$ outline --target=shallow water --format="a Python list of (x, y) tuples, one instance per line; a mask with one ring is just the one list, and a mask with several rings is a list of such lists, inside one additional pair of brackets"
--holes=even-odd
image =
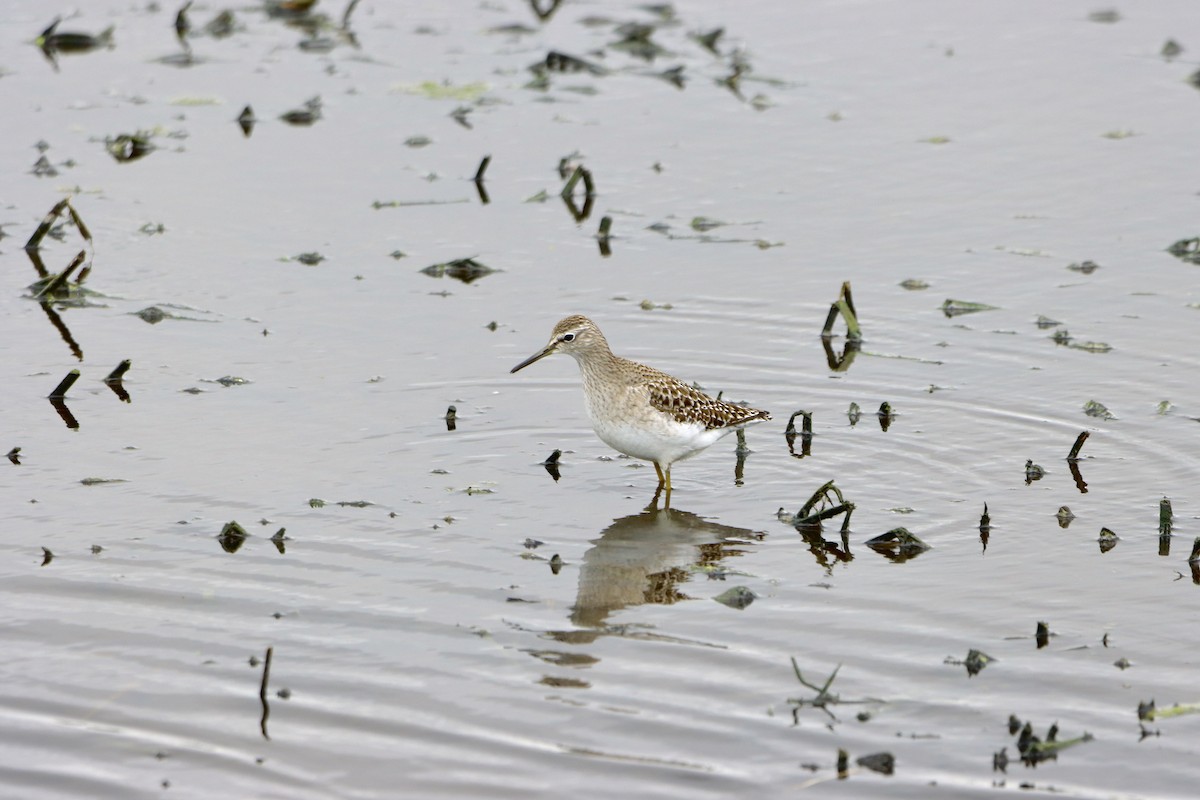
[[(51, 20), (38, 3), (16, 3), (1, 20), (0, 363), (9, 392), (0, 450), (21, 447), (20, 466), (1, 461), (0, 780), (12, 797), (78, 797), (304, 797), (763, 796), (978, 797), (1013, 789), (1071, 797), (1192, 797), (1195, 715), (1138, 724), (1138, 703), (1195, 703), (1197, 585), (1187, 562), (1196, 528), (1199, 272), (1164, 249), (1196, 234), (1195, 54), (1160, 58), (1162, 42), (1197, 27), (1193, 4), (1170, 1), (1095, 23), (1090, 4), (828, 3), (680, 4), (652, 38), (671, 52), (648, 65), (613, 48), (616, 23), (656, 19), (639, 6), (566, 5), (541, 24), (523, 3), (393, 5), (364, 1), (350, 18), (358, 44), (305, 53), (303, 32), (248, 7), (231, 38), (193, 37), (195, 64), (179, 67), (170, 9), (93, 4), (59, 28), (96, 33), (114, 24), (115, 48), (48, 61), (31, 42)], [(751, 430), (740, 479), (731, 438), (675, 469), (671, 511), (650, 511), (654, 469), (612, 454), (588, 429), (573, 363), (561, 357), (509, 374), (572, 311), (594, 317), (616, 350), (775, 415)], [(21, 248), (44, 214), (67, 193), (93, 235), (93, 307), (56, 309), (70, 343), (24, 289), (36, 276)], [(831, 522), (821, 543), (778, 520), (831, 478), (855, 505), (846, 555)], [(842, 281), (851, 281), (866, 340), (847, 370), (831, 371), (818, 334)], [(577, 224), (559, 197), (558, 160), (578, 151), (596, 179), (592, 216)], [(1033, 769), (1021, 765), (1009, 715), (1066, 739), (1095, 736)], [(529, 67), (553, 48), (606, 66), (609, 75), (551, 74), (549, 90), (529, 89)], [(933, 548), (895, 563), (862, 543), (902, 524)], [(895, 774), (835, 773), (836, 752), (895, 754)], [(469, 256), (498, 271), (468, 284), (422, 274), (423, 267)], [(105, 137), (154, 130), (150, 155), (121, 164), (105, 152)], [(817, 684), (840, 664), (828, 712), (787, 702), (812, 695), (793, 674), (790, 658)], [(815, 415), (810, 456), (789, 454), (783, 426), (799, 408)], [(65, 401), (79, 428), (71, 430), (44, 397), (71, 368), (83, 373)], [(41, 254), (56, 272), (85, 244), (71, 226)], [(319, 93), (324, 116), (310, 127), (289, 127), (276, 117)], [(431, 99), (413, 86), (487, 84), (482, 98)], [(1173, 500), (1177, 537), (1160, 552), (1157, 503)], [(736, 47), (750, 64), (738, 97), (723, 85)], [(252, 535), (231, 554), (216, 537), (234, 519)], [(1063, 458), (1084, 430), (1081, 493)], [(613, 216), (612, 256), (601, 257), (594, 236), (601, 215)], [(1099, 354), (1054, 343), (1057, 329), (1113, 349)], [(946, 318), (945, 298), (986, 303), (997, 309)], [(741, 611), (712, 600), (736, 585), (758, 596)], [(273, 647), (265, 737), (259, 691), (266, 648)], [(125, 404), (101, 380), (128, 357)], [(974, 647), (996, 659), (974, 678), (958, 663)], [(689, 79), (683, 91), (650, 74), (679, 64)], [(724, 26), (715, 56), (687, 36)], [(248, 102), (261, 121), (247, 138), (233, 121)], [(151, 326), (132, 314), (154, 304), (176, 316)], [(31, 175), (41, 139), (57, 176)], [(470, 179), (489, 153), (485, 206)], [(556, 448), (564, 452), (558, 482), (539, 464)], [(897, 413), (886, 433), (873, 413), (886, 400)], [(1101, 526), (1122, 537), (1106, 554), (1096, 543)], [(985, 549), (977, 525), (986, 502), (993, 526)], [(190, 13), (197, 29), (220, 9), (198, 4)], [(1103, 402), (1116, 419), (1085, 416), (1086, 401)], [(315, 267), (284, 259), (315, 250), (327, 258)], [(1078, 516), (1065, 531), (1053, 515), (1064, 504)], [(1040, 650), (1033, 635), (1042, 620), (1054, 634)], [(1089, 258), (1101, 267), (1089, 275), (1066, 269)], [(1026, 459), (1047, 473), (1026, 484)], [(531, 34), (489, 32), (519, 21)], [(728, 223), (701, 233), (694, 217)], [(469, 129), (448, 115), (467, 105)], [(286, 527), (284, 553), (269, 538)]]

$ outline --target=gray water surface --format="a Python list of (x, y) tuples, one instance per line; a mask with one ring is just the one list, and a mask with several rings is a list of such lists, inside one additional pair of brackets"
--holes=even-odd
[[(1198, 526), (1200, 270), (1165, 249), (1197, 234), (1199, 92), (1192, 84), (1200, 9), (1180, 0), (1119, 8), (1116, 22), (1094, 21), (1092, 3), (678, 2), (670, 15), (635, 4), (565, 3), (543, 22), (522, 2), (392, 4), (362, 0), (341, 31), (342, 5), (309, 30), (254, 7), (237, 7), (231, 37), (203, 34), (219, 5), (193, 5), (190, 62), (171, 30), (176, 7), (90, 2), (58, 30), (113, 33), (114, 47), (47, 59), (32, 42), (61, 10), (22, 0), (0, 15), (0, 377), (7, 389), (0, 453), (20, 446), (19, 465), (0, 461), (0, 782), (5, 796), (35, 798), (745, 797), (984, 797), (1019, 788), (1036, 796), (1192, 798), (1197, 715), (1138, 722), (1138, 703), (1196, 703), (1200, 655), (1192, 639), (1200, 588), (1187, 561)], [(568, 312), (595, 318), (616, 351), (774, 414), (746, 436), (751, 452), (739, 471), (732, 436), (674, 470), (672, 508), (653, 507), (654, 469), (611, 452), (589, 430), (572, 361), (557, 357), (510, 376)], [(51, 206), (67, 195), (93, 236), (90, 246), (70, 224), (40, 252), (52, 272), (87, 250), (91, 306), (42, 308), (26, 288), (37, 276), (21, 247)], [(866, 339), (847, 369), (831, 370), (818, 333), (844, 280), (850, 282)], [(856, 505), (845, 547), (837, 518), (807, 538), (782, 519), (829, 479)], [(1092, 737), (1033, 767), (1022, 765), (1009, 716), (1062, 740)], [(562, 158), (590, 168), (596, 191), (589, 217), (578, 223), (560, 198)], [(913, 559), (892, 561), (863, 542), (902, 525), (932, 547)], [(648, 62), (617, 46), (624, 22), (648, 23), (663, 52)], [(605, 74), (550, 72), (543, 87), (529, 68), (553, 50), (588, 60)], [(789, 452), (783, 427), (798, 409), (813, 412), (815, 437), (805, 458)], [(423, 268), (468, 256), (496, 271), (467, 284)], [(143, 130), (156, 149), (119, 164), (104, 141)], [(815, 696), (797, 681), (790, 658), (813, 683), (838, 670), (826, 710), (788, 701)], [(71, 368), (82, 374), (65, 401), (75, 429), (44, 398)], [(309, 127), (277, 119), (319, 94), (323, 114)], [(1160, 498), (1175, 506), (1175, 539), (1159, 543)], [(946, 298), (990, 304), (995, 309), (947, 318)], [(857, 757), (892, 753), (890, 777), (854, 765)], [(713, 600), (738, 585), (757, 597), (741, 611)], [(1063, 460), (1083, 430), (1082, 488)], [(102, 381), (125, 358), (127, 404)], [(236, 550), (217, 536), (234, 519), (251, 534)], [(973, 678), (960, 663), (973, 648), (995, 659)], [(259, 696), (267, 647), (273, 648), (265, 724)], [(603, 215), (614, 219), (608, 258), (594, 234)], [(234, 121), (248, 103), (260, 121), (247, 138)], [(486, 205), (470, 179), (487, 154)], [(33, 174), (40, 140), (56, 176)], [(713, 54), (692, 36), (724, 27)], [(884, 400), (897, 412), (885, 433), (874, 414)], [(152, 326), (134, 314), (152, 305), (170, 315)], [(985, 545), (977, 527), (986, 502), (993, 525)], [(837, 750), (848, 751), (852, 773), (838, 781)], [(559, 481), (539, 464), (561, 449)], [(1085, 415), (1087, 401), (1103, 403), (1113, 419)], [(1063, 530), (1054, 513), (1065, 504), (1077, 517)], [(1159, 55), (1168, 38), (1186, 48), (1173, 59)], [(1026, 484), (1027, 459), (1047, 473)], [(1102, 553), (1101, 527), (1121, 538)]]

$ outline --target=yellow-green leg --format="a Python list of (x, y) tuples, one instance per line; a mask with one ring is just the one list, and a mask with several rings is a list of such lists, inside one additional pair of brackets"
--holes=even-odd
[(651, 462), (654, 464), (659, 481), (655, 494), (655, 504), (660, 494), (665, 490), (664, 501), (664, 508), (669, 508), (671, 491), (670, 474), (670, 465), (667, 466), (665, 470), (656, 462)]

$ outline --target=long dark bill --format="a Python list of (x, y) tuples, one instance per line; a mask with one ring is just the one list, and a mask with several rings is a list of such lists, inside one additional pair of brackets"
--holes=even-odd
[(554, 347), (548, 347), (531, 356), (514, 367), (510, 370), (510, 374), (518, 371), (547, 356), (552, 354), (554, 351)]

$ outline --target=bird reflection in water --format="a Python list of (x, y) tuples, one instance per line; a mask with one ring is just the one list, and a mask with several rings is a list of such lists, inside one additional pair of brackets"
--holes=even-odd
[(580, 565), (577, 597), (568, 619), (581, 630), (553, 634), (555, 638), (576, 643), (590, 641), (608, 629), (610, 615), (622, 609), (645, 604), (672, 604), (690, 598), (681, 588), (697, 571), (718, 574), (724, 559), (742, 555), (749, 544), (764, 537), (762, 533), (715, 523), (692, 513), (673, 508), (659, 508), (652, 504), (642, 512), (615, 520), (584, 554)]

